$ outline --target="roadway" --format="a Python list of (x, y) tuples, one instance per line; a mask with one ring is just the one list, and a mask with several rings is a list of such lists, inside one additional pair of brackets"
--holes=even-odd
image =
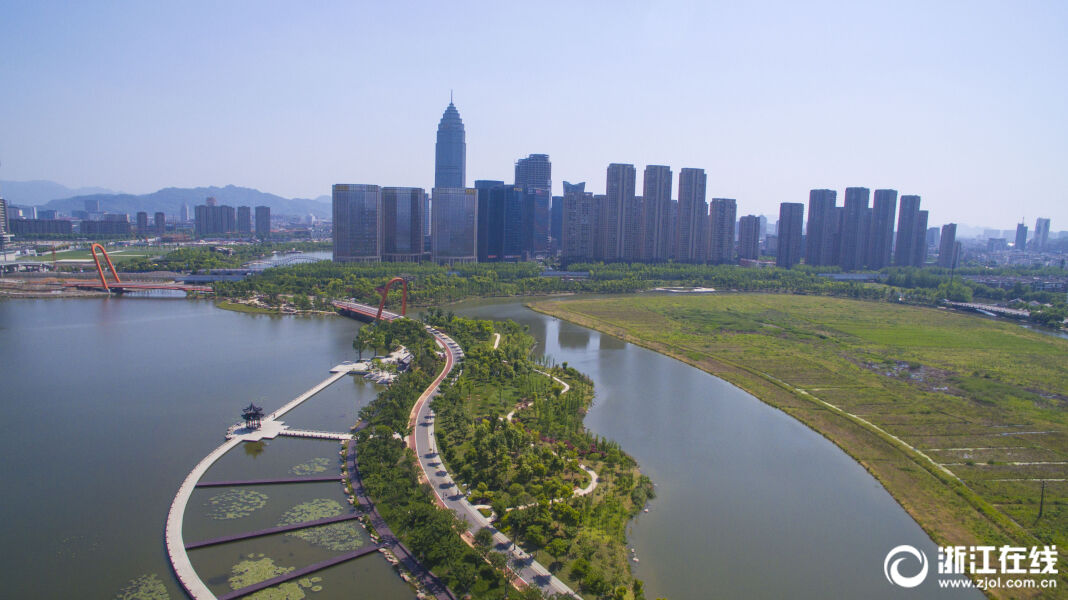
[(445, 351), (446, 365), (439, 376), (419, 399), (413, 409), (412, 433), (409, 438), (424, 476), (431, 486), (440, 505), (453, 511), (456, 516), (467, 523), (468, 533), (472, 535), (480, 529), (487, 527), (493, 532), (494, 550), (507, 556), (514, 572), (525, 584), (537, 586), (543, 593), (579, 597), (575, 592), (493, 526), (459, 491), (439, 457), (434, 425), (434, 416), (429, 399), (437, 394), (440, 384), (463, 357), (463, 351), (451, 338), (436, 329), (428, 327), (429, 331)]
[[(458, 344), (442, 332), (427, 325), (427, 330), (443, 350), (446, 363), (442, 370), (431, 384), (416, 401), (409, 420), (410, 435), (405, 440), (415, 453), (424, 478), (431, 485), (439, 505), (452, 510), (457, 517), (467, 523), (469, 536), (484, 527), (489, 527), (494, 535), (494, 550), (503, 554), (509, 559), (513, 572), (524, 584), (537, 586), (544, 594), (580, 597), (572, 589), (550, 573), (547, 569), (500, 532), (459, 492), (436, 452), (437, 443), (433, 425), (433, 412), (430, 406), (430, 399), (438, 393), (440, 385), (465, 355)], [(373, 318), (377, 313), (377, 307), (350, 301), (332, 301), (333, 305), (343, 311)], [(402, 316), (384, 309), (382, 319), (393, 320)]]

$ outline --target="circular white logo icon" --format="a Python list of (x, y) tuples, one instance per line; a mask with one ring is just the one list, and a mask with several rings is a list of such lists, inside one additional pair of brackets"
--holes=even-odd
[[(889, 582), (901, 587), (910, 588), (918, 586), (924, 581), (928, 572), (928, 563), (926, 555), (921, 551), (910, 545), (899, 545), (891, 550), (887, 555), (884, 561), (884, 574)], [(906, 560), (907, 556), (897, 557), (902, 554), (910, 555), (919, 561), (921, 566), (917, 575), (909, 576), (902, 575), (899, 571), (899, 566), (902, 561)]]

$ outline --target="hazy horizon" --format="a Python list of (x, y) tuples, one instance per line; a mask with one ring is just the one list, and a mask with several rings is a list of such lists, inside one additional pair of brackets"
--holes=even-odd
[(613, 162), (671, 165), (676, 177), (683, 166), (706, 169), (709, 197), (737, 198), (739, 214), (777, 214), (779, 202), (806, 202), (809, 188), (836, 188), (841, 205), (844, 187), (893, 188), (901, 194), (920, 194), (932, 224), (951, 222), (1002, 229), (1049, 216), (1054, 231), (1068, 229), (1068, 118), (1063, 107), (1068, 105), (1068, 6), (1061, 3), (896, 3), (892, 6), (774, 3), (746, 5), (596, 3), (576, 5), (549, 2), (530, 7), (493, 4), (353, 7), (345, 4), (311, 8), (271, 3), (66, 5), (47, 3), (0, 7), (0, 72), (9, 92), (0, 99), (0, 180), (51, 180), (70, 187), (104, 187), (139, 195), (167, 187), (243, 185), (290, 198), (317, 198), (339, 182), (432, 187), (435, 129), (452, 91), (467, 132), (467, 185), (478, 179), (512, 179), (514, 161), (533, 152), (551, 155), (555, 195), (564, 181), (586, 181), (588, 191), (603, 192), (606, 166)]

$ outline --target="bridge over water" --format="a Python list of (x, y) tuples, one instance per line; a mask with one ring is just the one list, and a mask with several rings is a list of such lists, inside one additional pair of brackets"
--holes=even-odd
[[(120, 294), (125, 292), (155, 290), (170, 290), (201, 293), (213, 293), (213, 289), (209, 286), (193, 285), (174, 282), (133, 282), (121, 280), (105, 248), (100, 243), (93, 243), (90, 248), (99, 276), (99, 284), (94, 280), (77, 280), (65, 282), (63, 286), (84, 289), (92, 289), (106, 291)], [(106, 277), (104, 268), (97, 253), (98, 249), (102, 254), (105, 262), (115, 281), (109, 282)]]

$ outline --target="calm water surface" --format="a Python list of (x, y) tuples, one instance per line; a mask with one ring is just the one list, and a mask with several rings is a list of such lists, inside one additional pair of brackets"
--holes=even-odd
[[(329, 368), (352, 356), (351, 343), (360, 323), (343, 318), (298, 318), (243, 314), (217, 309), (210, 302), (137, 298), (0, 301), (0, 449), (5, 500), (0, 505), (0, 535), (4, 559), (0, 564), (1, 598), (112, 598), (132, 580), (152, 573), (164, 582), (171, 598), (184, 598), (171, 573), (163, 541), (164, 523), (173, 495), (193, 465), (222, 442), (226, 426), (238, 420), (241, 408), (253, 401), (271, 411), (327, 377)], [(330, 472), (336, 472), (336, 443), (278, 439), (256, 457), (240, 447), (214, 466), (208, 477), (292, 476), (288, 469), (316, 457), (328, 458)], [(247, 527), (232, 521), (204, 522), (197, 514), (209, 496), (197, 491), (187, 510), (187, 538), (192, 540), (273, 525), (276, 515), (298, 503), (321, 497), (344, 501), (337, 484), (301, 484), (261, 490), (272, 497), (260, 516), (246, 517)], [(310, 598), (412, 598), (412, 593), (381, 557), (374, 555), (321, 572), (323, 590)], [(344, 431), (353, 423), (357, 409), (375, 397), (376, 387), (344, 378), (311, 400), (285, 418), (295, 426)], [(193, 551), (194, 564), (217, 566), (202, 577), (218, 580), (243, 552), (267, 552), (280, 564), (319, 555), (293, 538), (281, 536), (259, 544)]]

